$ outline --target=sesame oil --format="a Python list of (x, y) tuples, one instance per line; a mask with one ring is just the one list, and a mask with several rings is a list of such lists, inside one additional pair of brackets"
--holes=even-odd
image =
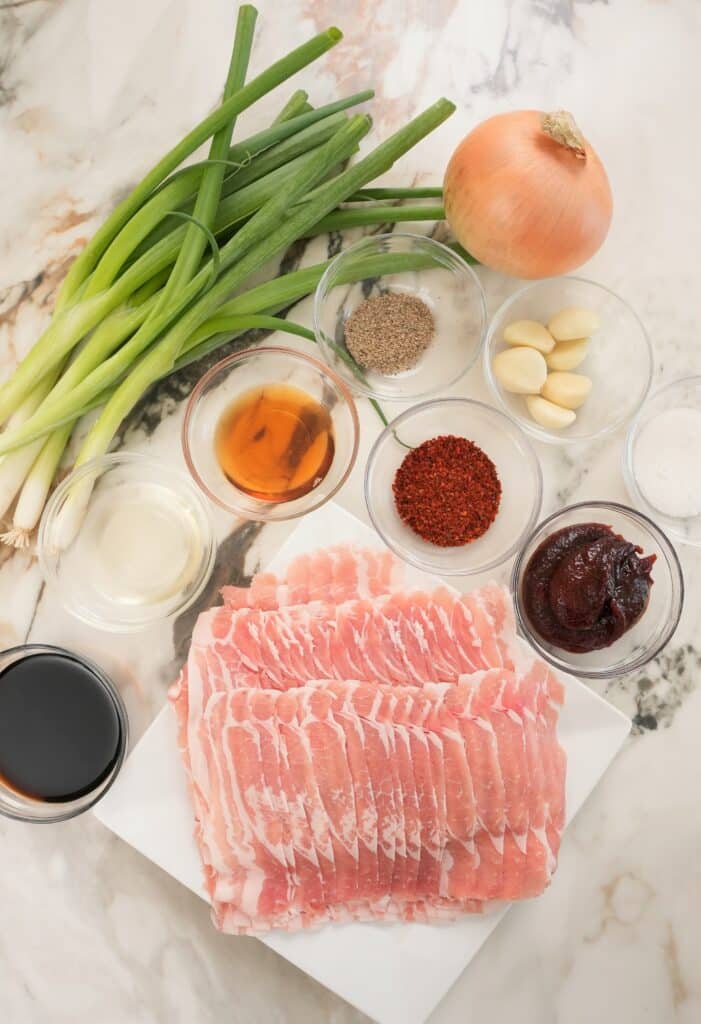
[(307, 494), (324, 479), (332, 463), (334, 455), (333, 425), (328, 409), (301, 389), (288, 384), (274, 383), (248, 390), (225, 409), (218, 422), (215, 435), (215, 453), (220, 466), (227, 478), (240, 490), (260, 500), (277, 503), (294, 500)]

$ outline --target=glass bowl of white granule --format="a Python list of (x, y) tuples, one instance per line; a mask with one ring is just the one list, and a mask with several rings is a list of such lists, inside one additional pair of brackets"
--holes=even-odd
[(701, 375), (677, 380), (661, 388), (645, 403), (629, 429), (623, 455), (623, 472), (627, 488), (634, 504), (661, 525), (669, 537), (689, 545), (701, 547), (701, 399)]

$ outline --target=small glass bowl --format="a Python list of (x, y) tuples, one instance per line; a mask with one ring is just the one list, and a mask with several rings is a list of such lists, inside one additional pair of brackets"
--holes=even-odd
[[(622, 675), (639, 669), (655, 657), (671, 639), (680, 619), (684, 596), (684, 583), (681, 567), (674, 548), (663, 532), (646, 516), (624, 505), (610, 502), (598, 501), (571, 505), (555, 513), (540, 523), (525, 543), (514, 565), (512, 576), (512, 588), (518, 626), (536, 652), (557, 668), (585, 678), (597, 679)], [(551, 534), (572, 524), (593, 522), (610, 526), (614, 532), (642, 548), (644, 555), (657, 555), (652, 570), (653, 583), (648, 607), (637, 623), (608, 648), (583, 654), (567, 652), (544, 642), (531, 627), (524, 610), (522, 598), (522, 585), (530, 558), (539, 545)]]
[[(489, 327), (484, 352), (484, 371), (488, 384), (498, 403), (524, 430), (541, 441), (556, 444), (588, 442), (612, 432), (624, 424), (637, 412), (649, 391), (653, 372), (653, 354), (650, 339), (639, 317), (625, 301), (603, 285), (579, 277), (560, 277), (539, 281), (526, 285), (509, 298), (496, 312)], [(578, 410), (575, 423), (561, 431), (551, 431), (540, 426), (529, 416), (524, 395), (505, 392), (493, 374), (493, 359), (500, 351), (512, 347), (503, 342), (503, 331), (508, 324), (521, 319), (532, 319), (546, 324), (555, 313), (568, 306), (578, 306), (597, 312), (601, 326), (592, 338), (586, 358), (574, 371), (592, 378), (592, 388), (587, 400)]]
[[(697, 547), (701, 546), (701, 514), (682, 517), (666, 513), (652, 503), (641, 484), (640, 475), (644, 468), (645, 451), (641, 442), (653, 437), (657, 417), (672, 412), (691, 410), (701, 418), (701, 375), (675, 381), (658, 390), (644, 405), (629, 428), (622, 458), (623, 477), (632, 502), (662, 525), (667, 533), (679, 542)], [(656, 443), (652, 457), (673, 473), (680, 472), (670, 463), (675, 453), (666, 451)], [(693, 469), (694, 479), (698, 481), (700, 462)], [(698, 460), (699, 456), (697, 450), (693, 457)], [(693, 445), (693, 440), (689, 438), (688, 443)]]
[[(425, 236), (397, 233), (364, 238), (334, 258), (317, 286), (314, 302), (314, 328), (317, 341), (327, 364), (344, 379), (355, 393), (369, 397), (401, 401), (422, 398), (447, 389), (463, 376), (476, 360), (482, 347), (486, 322), (486, 306), (482, 287), (472, 268), (450, 248)], [(434, 337), (415, 366), (393, 376), (366, 370), (359, 377), (339, 354), (339, 349), (347, 354), (344, 338), (344, 323), (365, 299), (387, 292), (399, 292), (418, 297), (432, 310), (435, 326)], [(373, 267), (382, 266), (391, 255), (399, 268), (393, 273), (373, 272)]]
[(43, 514), (38, 537), (38, 558), (45, 580), (72, 614), (92, 626), (115, 633), (139, 631), (187, 609), (201, 593), (213, 568), (216, 551), (208, 505), (186, 474), (156, 459), (139, 453), (117, 452), (89, 461), (72, 472), (54, 492)]
[(0, 779), (0, 815), (24, 822), (46, 824), (62, 822), (80, 815), (96, 804), (110, 788), (121, 770), (128, 744), (128, 718), (123, 701), (117, 689), (107, 676), (91, 661), (68, 650), (55, 646), (39, 644), (26, 644), (9, 649), (0, 653), (0, 674), (12, 664), (28, 657), (40, 654), (55, 654), (72, 659), (88, 669), (103, 688), (113, 703), (120, 726), (120, 741), (117, 756), (110, 772), (94, 789), (74, 800), (65, 802), (46, 802), (33, 799), (12, 789)]
[[(535, 524), (540, 511), (542, 495), (542, 479), (540, 465), (528, 438), (506, 415), (478, 401), (458, 398), (447, 398), (430, 401), (413, 407), (395, 418), (378, 438), (369, 456), (365, 479), (365, 495), (368, 512), (375, 528), (388, 546), (403, 559), (423, 570), (446, 576), (469, 575), (490, 570), (514, 554)], [(483, 536), (465, 545), (457, 547), (439, 547), (424, 540), (402, 521), (396, 510), (392, 487), (395, 474), (407, 454), (407, 450), (439, 435), (453, 435), (468, 438), (481, 448), (495, 464), (502, 487), (501, 503), (495, 520)]]
[[(262, 521), (290, 520), (306, 514), (326, 503), (346, 481), (357, 456), (359, 437), (359, 421), (353, 397), (340, 377), (318, 360), (295, 350), (279, 347), (260, 347), (241, 351), (219, 362), (202, 377), (189, 398), (182, 430), (182, 442), (186, 463), (196, 483), (215, 504), (238, 517)], [(284, 383), (299, 388), (322, 405), (331, 417), (334, 433), (334, 457), (329, 470), (317, 486), (301, 497), (286, 502), (270, 502), (256, 498), (237, 488), (224, 474), (216, 457), (214, 440), (218, 422), (223, 412), (245, 391), (273, 383)]]

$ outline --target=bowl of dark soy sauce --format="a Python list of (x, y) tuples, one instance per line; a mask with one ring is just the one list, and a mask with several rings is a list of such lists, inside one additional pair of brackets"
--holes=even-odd
[(0, 652), (0, 813), (19, 820), (48, 823), (66, 820), (82, 813), (96, 803), (110, 787), (122, 765), (127, 747), (128, 723), (125, 707), (115, 687), (99, 668), (87, 660), (61, 648), (46, 645), (30, 644)]

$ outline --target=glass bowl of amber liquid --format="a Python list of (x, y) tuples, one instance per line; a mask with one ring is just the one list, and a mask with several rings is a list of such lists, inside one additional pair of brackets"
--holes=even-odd
[(301, 516), (325, 504), (345, 482), (357, 457), (359, 434), (358, 414), (350, 390), (340, 377), (318, 360), (298, 351), (280, 347), (261, 347), (241, 351), (219, 362), (201, 378), (188, 401), (181, 435), (186, 463), (197, 485), (219, 507), (242, 518), (262, 521), (287, 520)]
[[(682, 612), (684, 593), (684, 583), (680, 563), (672, 544), (660, 528), (645, 515), (627, 506), (611, 502), (597, 501), (568, 506), (543, 520), (527, 539), (514, 564), (512, 582), (517, 626), (539, 655), (556, 667), (580, 677), (594, 679), (620, 676), (640, 669), (660, 653), (674, 634)], [(644, 610), (637, 620), (609, 645), (596, 650), (578, 653), (563, 649), (545, 640), (529, 617), (525, 592), (533, 554), (558, 531), (584, 524), (600, 524), (610, 528), (615, 534), (641, 549), (638, 553), (640, 559), (655, 558), (648, 574), (652, 581)], [(581, 610), (583, 592), (590, 593), (592, 577), (571, 580), (578, 593), (577, 606)], [(610, 601), (604, 594), (604, 602), (600, 607), (600, 617), (612, 615)], [(601, 595), (597, 586), (597, 602)]]
[[(364, 238), (337, 255), (330, 263), (317, 287), (314, 299), (314, 331), (321, 352), (328, 365), (345, 381), (355, 394), (378, 399), (402, 401), (426, 398), (450, 388), (472, 367), (481, 352), (486, 329), (486, 305), (483, 290), (475, 272), (453, 249), (426, 236), (398, 232)], [(406, 367), (396, 372), (383, 372), (358, 362), (349, 343), (349, 322), (366, 302), (392, 295), (420, 301), (432, 322), (430, 339), (420, 355)], [(377, 348), (387, 347), (381, 316), (377, 323)]]

